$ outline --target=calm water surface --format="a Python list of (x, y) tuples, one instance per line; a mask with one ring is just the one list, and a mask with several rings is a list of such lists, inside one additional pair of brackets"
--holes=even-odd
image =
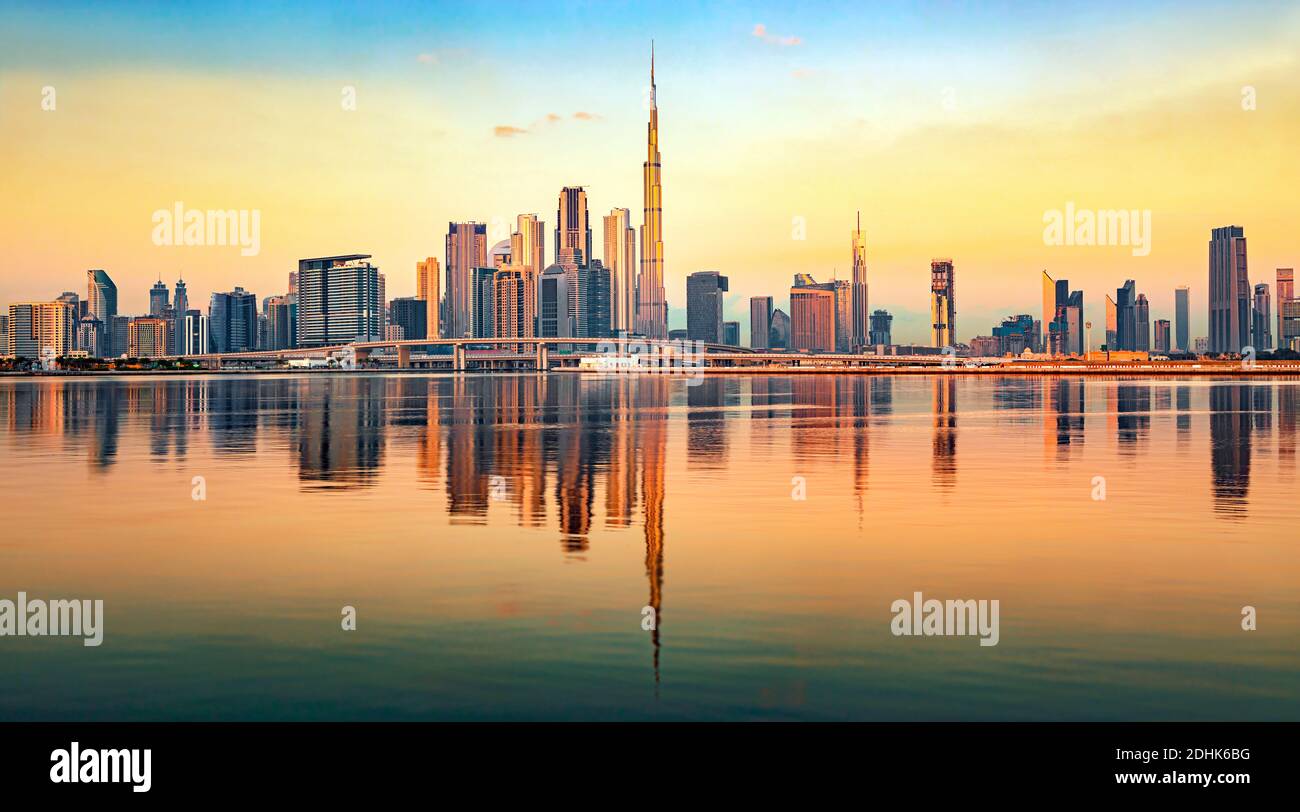
[[(0, 719), (448, 719), (1014, 719), (1300, 719), (1300, 518), (1296, 466), (1300, 381), (805, 375), (790, 377), (585, 377), (559, 373), (548, 376), (310, 375), (0, 379), (0, 597), (103, 598), (107, 630), (99, 649), (70, 638), (0, 638)], [(927, 597), (1000, 600), (1000, 645), (982, 648), (974, 637), (892, 637), (890, 603), (919, 591)], [(1256, 606), (1259, 630), (1241, 631), (1241, 609)], [(356, 607), (357, 631), (340, 630), (341, 607)], [(658, 610), (658, 631), (641, 630), (644, 606)], [(204, 477), (206, 500), (192, 499), (193, 477)]]

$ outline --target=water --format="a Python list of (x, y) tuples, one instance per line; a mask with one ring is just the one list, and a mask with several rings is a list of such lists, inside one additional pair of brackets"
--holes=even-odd
[[(1136, 380), (1015, 377), (835, 376), (584, 377), (558, 372), (549, 376), (281, 375), (0, 380), (0, 596), (103, 598), (107, 620), (104, 645), (88, 649), (72, 638), (0, 638), (0, 720), (671, 719), (941, 720), (1300, 719), (1300, 558), (1296, 465), (1300, 380)], [(893, 637), (890, 603), (918, 591), (938, 599), (999, 599), (1000, 644), (982, 648), (975, 637)], [(1256, 607), (1258, 630), (1242, 631), (1242, 606)], [(357, 630), (340, 629), (343, 606), (356, 608)], [(657, 631), (641, 629), (645, 606), (657, 610)], [(195, 477), (204, 477), (206, 500), (194, 500)]]

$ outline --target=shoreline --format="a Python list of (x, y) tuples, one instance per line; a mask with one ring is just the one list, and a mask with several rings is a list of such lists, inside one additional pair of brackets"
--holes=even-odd
[(1237, 364), (1213, 365), (1168, 364), (994, 365), (974, 367), (912, 366), (899, 367), (767, 366), (714, 367), (631, 370), (599, 370), (559, 367), (540, 372), (536, 370), (442, 370), (403, 368), (355, 369), (245, 369), (0, 371), (0, 378), (82, 378), (219, 376), (254, 375), (285, 376), (352, 375), (371, 376), (412, 375), (416, 376), (562, 374), (602, 377), (640, 376), (644, 375), (694, 378), (707, 375), (741, 376), (832, 375), (888, 376), (892, 375), (1064, 377), (1081, 376), (1168, 377), (1300, 378), (1300, 362), (1284, 362), (1277, 365), (1259, 363), (1250, 370)]

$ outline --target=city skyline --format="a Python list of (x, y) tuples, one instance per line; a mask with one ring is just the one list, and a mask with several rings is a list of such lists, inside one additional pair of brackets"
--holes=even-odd
[[(440, 223), (477, 219), (508, 234), (519, 212), (547, 211), (558, 187), (586, 183), (594, 213), (635, 206), (646, 113), (645, 46), (656, 37), (658, 83), (673, 103), (663, 134), (668, 205), (664, 208), (665, 282), (672, 326), (684, 325), (685, 279), (695, 271), (717, 270), (733, 280), (725, 311), (748, 331), (748, 297), (782, 292), (792, 271), (850, 280), (845, 238), (860, 208), (869, 255), (871, 300), (893, 313), (895, 341), (923, 343), (929, 328), (927, 292), (916, 283), (932, 256), (952, 256), (962, 273), (961, 326), (971, 328), (1034, 309), (1036, 273), (1045, 267), (1084, 291), (1113, 289), (1124, 278), (1138, 278), (1156, 315), (1172, 316), (1175, 286), (1192, 285), (1192, 335), (1205, 336), (1203, 233), (1224, 223), (1240, 223), (1250, 233), (1252, 278), (1295, 263), (1283, 182), (1297, 170), (1286, 146), (1296, 135), (1294, 90), (1276, 81), (1295, 61), (1281, 44), (1300, 22), (1267, 3), (1244, 7), (1213, 25), (1247, 28), (1271, 11), (1268, 39), (1249, 53), (1208, 42), (1213, 6), (1196, 5), (1178, 31), (1164, 34), (1109, 78), (1125, 80), (1125, 93), (1106, 95), (1065, 73), (1093, 63), (1077, 56), (1033, 81), (1009, 76), (1005, 65), (980, 64), (981, 94), (961, 70), (919, 63), (910, 55), (890, 70), (881, 61), (926, 33), (948, 38), (967, 23), (1036, 65), (1053, 31), (1049, 9), (1033, 7), (1006, 33), (989, 30), (993, 16), (971, 9), (883, 14), (877, 28), (901, 35), (895, 46), (869, 35), (876, 50), (830, 59), (842, 36), (823, 24), (762, 8), (669, 24), (636, 7), (606, 19), (564, 4), (519, 12), (461, 11), (435, 32), (416, 26), (387, 53), (340, 67), (339, 81), (306, 83), (280, 52), (298, 36), (281, 20), (258, 34), (285, 38), (253, 58), (268, 76), (252, 83), (225, 64), (238, 32), (218, 23), (203, 35), (128, 11), (54, 39), (23, 8), (6, 12), (8, 54), (0, 96), (17, 124), (0, 135), (7, 152), (20, 157), (14, 180), (29, 193), (6, 201), (0, 232), (17, 249), (12, 268), (0, 273), (0, 301), (31, 301), (87, 268), (106, 268), (121, 287), (123, 313), (145, 313), (149, 284), (184, 276), (194, 303), (237, 284), (263, 295), (283, 292), (283, 274), (304, 256), (364, 251), (388, 272), (393, 296), (412, 295), (415, 282), (400, 270), (441, 251)], [(571, 100), (578, 110), (544, 110), (515, 87), (491, 80), (500, 70), (471, 42), (485, 31), (511, 41), (536, 14), (567, 14), (630, 48)], [(149, 214), (178, 200), (197, 208), (250, 207), (263, 211), (262, 252), (246, 257), (230, 247), (156, 247), (149, 244)], [(1044, 246), (1042, 214), (1074, 201), (1104, 209), (1136, 206), (1154, 213), (1151, 254), (1135, 257), (1124, 246)], [(119, 49), (105, 34), (118, 29), (155, 32), (169, 51), (188, 44), (194, 54), (174, 57), (187, 71), (143, 71), (139, 56)], [(1196, 69), (1171, 88), (1141, 82), (1191, 51), (1194, 68), (1222, 55), (1214, 81)], [(792, 123), (804, 105), (818, 105), (833, 91), (846, 96), (848, 111), (808, 131)], [(220, 116), (248, 123), (248, 134), (229, 132), (192, 96), (194, 87), (230, 94)], [(1073, 18), (1069, 44), (1099, 44), (1099, 22)], [(1038, 176), (992, 187), (992, 177), (1018, 174), (1014, 160), (1046, 162)], [(110, 207), (102, 205), (104, 174), (129, 170)], [(1169, 10), (1126, 11), (1107, 8), (1129, 22), (1167, 21)], [(85, 46), (50, 77), (41, 66), (72, 43)], [(330, 125), (313, 134), (290, 121), (328, 114)], [(1166, 131), (1214, 115), (1193, 139)], [(339, 90), (351, 86), (357, 93), (356, 110), (340, 109)], [(352, 19), (313, 22), (335, 37)], [(1086, 319), (1101, 324), (1100, 296), (1092, 295)], [(433, 100), (457, 107), (454, 115), (428, 115)], [(57, 91), (57, 108), (41, 109), (41, 89)], [(1256, 109), (1243, 109), (1246, 86), (1260, 94)], [(1105, 46), (1125, 52), (1135, 43), (1128, 34)], [(90, 147), (80, 139), (89, 125), (102, 136)], [(292, 189), (308, 171), (310, 199)], [(1115, 120), (1126, 121), (1124, 139), (1109, 130)], [(756, 36), (757, 24), (789, 36)], [(464, 81), (462, 98), (442, 92)], [(547, 34), (575, 44), (579, 34)]]

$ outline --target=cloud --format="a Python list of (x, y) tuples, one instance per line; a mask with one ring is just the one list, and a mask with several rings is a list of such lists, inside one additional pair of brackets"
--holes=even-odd
[(811, 77), (815, 75), (816, 71), (811, 68), (797, 68), (791, 72), (791, 77), (798, 79), (802, 79)]
[(801, 45), (803, 41), (800, 37), (794, 36), (780, 36), (768, 32), (765, 25), (761, 23), (756, 23), (751, 33), (752, 36), (760, 39), (766, 43), (782, 47), (789, 47)]
[(424, 64), (438, 64), (438, 56), (433, 53), (422, 53), (417, 56), (417, 62)]
[[(554, 112), (550, 112), (527, 127), (523, 128), (511, 125), (497, 125), (494, 129), (494, 136), (502, 138), (509, 138), (517, 136), (533, 134), (548, 126), (563, 122), (566, 118), (565, 116)], [(598, 114), (586, 111), (578, 111), (570, 115), (572, 119), (580, 121), (595, 121), (601, 118)]]

